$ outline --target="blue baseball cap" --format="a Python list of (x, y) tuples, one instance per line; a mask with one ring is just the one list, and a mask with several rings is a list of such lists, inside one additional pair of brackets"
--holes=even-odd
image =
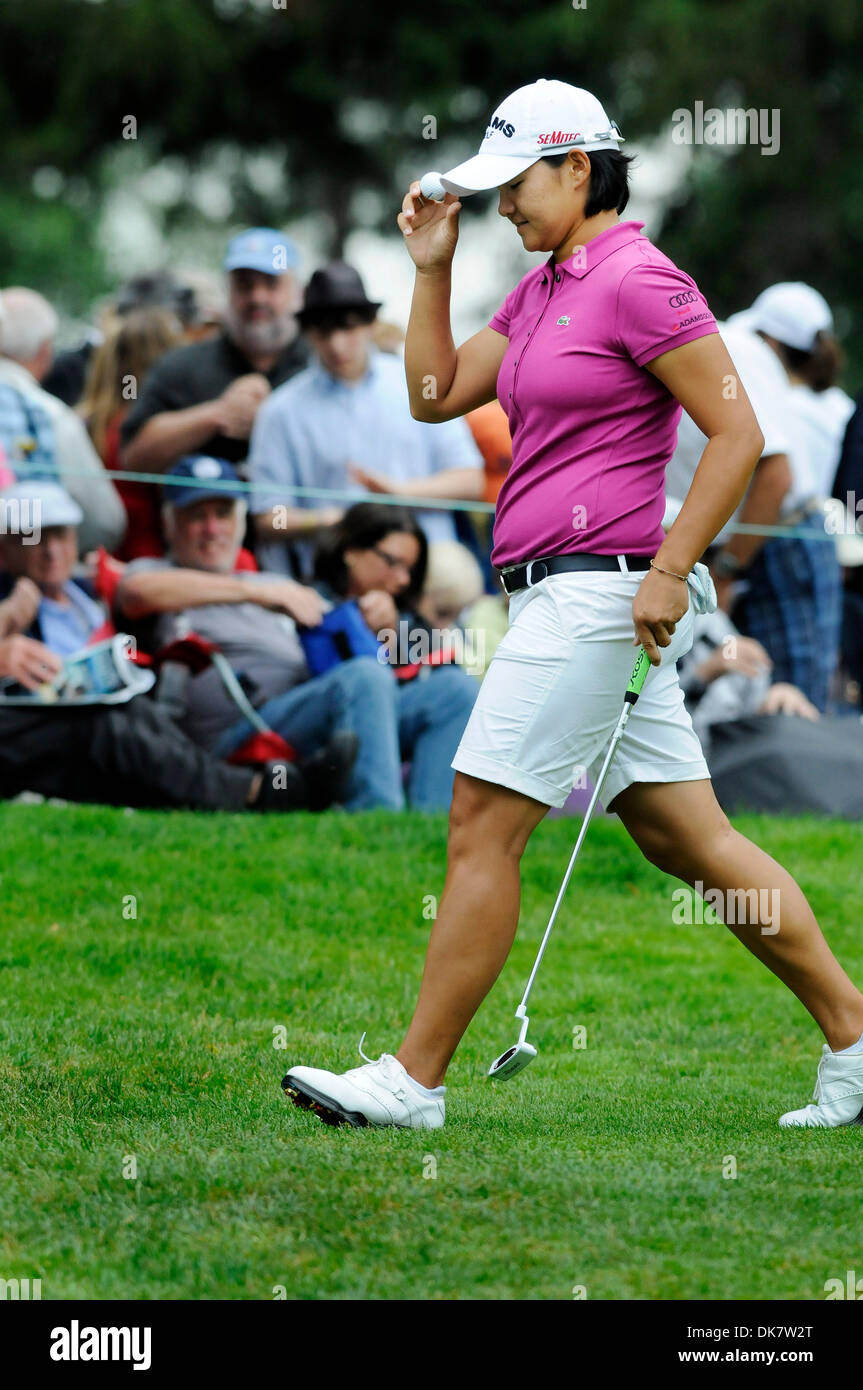
[(295, 245), (290, 239), (272, 228), (250, 228), (236, 236), (228, 243), (224, 263), (224, 271), (229, 272), (239, 269), (248, 269), (272, 276), (277, 276), (297, 267), (299, 263), (299, 254)]
[(176, 509), (183, 509), (203, 500), (227, 497), (233, 501), (243, 497), (235, 468), (226, 460), (206, 455), (190, 455), (182, 458), (168, 470), (166, 476), (195, 480), (200, 486), (168, 486), (163, 488), (164, 500)]

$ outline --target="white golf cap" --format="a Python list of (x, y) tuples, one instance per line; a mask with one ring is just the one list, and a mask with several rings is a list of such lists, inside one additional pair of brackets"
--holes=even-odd
[(589, 92), (558, 80), (540, 79), (511, 93), (498, 107), (491, 118), (477, 155), (441, 175), (441, 183), (448, 192), (461, 196), (498, 187), (516, 177), (545, 155), (559, 153), (575, 148), (591, 151), (619, 148), (623, 138), (614, 122), (610, 121), (598, 99)]
[(18, 481), (0, 492), (0, 503), (25, 503), (34, 510), (39, 524), (42, 528), (80, 525), (84, 518), (83, 511), (75, 500), (58, 484), (49, 480), (33, 479)]
[(756, 299), (750, 309), (732, 315), (728, 321), (756, 332), (762, 332), (791, 348), (806, 352), (813, 350), (818, 332), (833, 332), (833, 318), (827, 302), (819, 292), (803, 282), (781, 282), (768, 287)]

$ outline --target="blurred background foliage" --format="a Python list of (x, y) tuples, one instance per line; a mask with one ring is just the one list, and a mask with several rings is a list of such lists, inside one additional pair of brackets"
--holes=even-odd
[[(406, 182), (430, 167), (445, 168), (475, 150), (487, 115), (508, 91), (543, 74), (594, 89), (629, 139), (666, 141), (672, 158), (672, 113), (695, 105), (779, 110), (780, 152), (765, 156), (757, 146), (698, 146), (649, 233), (698, 280), (720, 315), (743, 306), (770, 280), (801, 277), (817, 286), (832, 303), (858, 377), (863, 370), (863, 277), (858, 271), (863, 242), (863, 48), (858, 0), (595, 0), (526, 4), (521, 0), (434, 0), (433, 5), (353, 0), (0, 0), (0, 125), (3, 131), (4, 169), (0, 198), (0, 282), (37, 284), (69, 313), (80, 314), (119, 278), (108, 244), (130, 190), (146, 196), (168, 241), (242, 223), (284, 224), (317, 210), (326, 254), (339, 254), (349, 230), (362, 226), (390, 234)], [(423, 141), (423, 121), (436, 121), (437, 143)], [(137, 139), (123, 139), (124, 120), (133, 116)]]

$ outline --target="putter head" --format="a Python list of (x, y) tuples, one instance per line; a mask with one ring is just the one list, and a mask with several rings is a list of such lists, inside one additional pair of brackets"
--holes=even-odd
[(537, 1055), (537, 1049), (522, 1039), (516, 1044), (507, 1050), (492, 1063), (487, 1074), (487, 1079), (509, 1079), (525, 1068)]

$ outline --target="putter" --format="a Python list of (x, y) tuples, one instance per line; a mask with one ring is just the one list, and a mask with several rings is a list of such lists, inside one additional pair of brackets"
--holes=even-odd
[(526, 1010), (529, 997), (564, 895), (615, 752), (633, 707), (638, 699), (651, 664), (642, 647), (638, 654), (626, 692), (622, 709), (610, 743), (559, 892), (553, 908), (522, 998), (515, 1015), (521, 1023), (518, 1041), (492, 1062), (487, 1074), (487, 1079), (509, 1079), (524, 1069), (537, 1056), (537, 1049), (526, 1041), (529, 1020)]

